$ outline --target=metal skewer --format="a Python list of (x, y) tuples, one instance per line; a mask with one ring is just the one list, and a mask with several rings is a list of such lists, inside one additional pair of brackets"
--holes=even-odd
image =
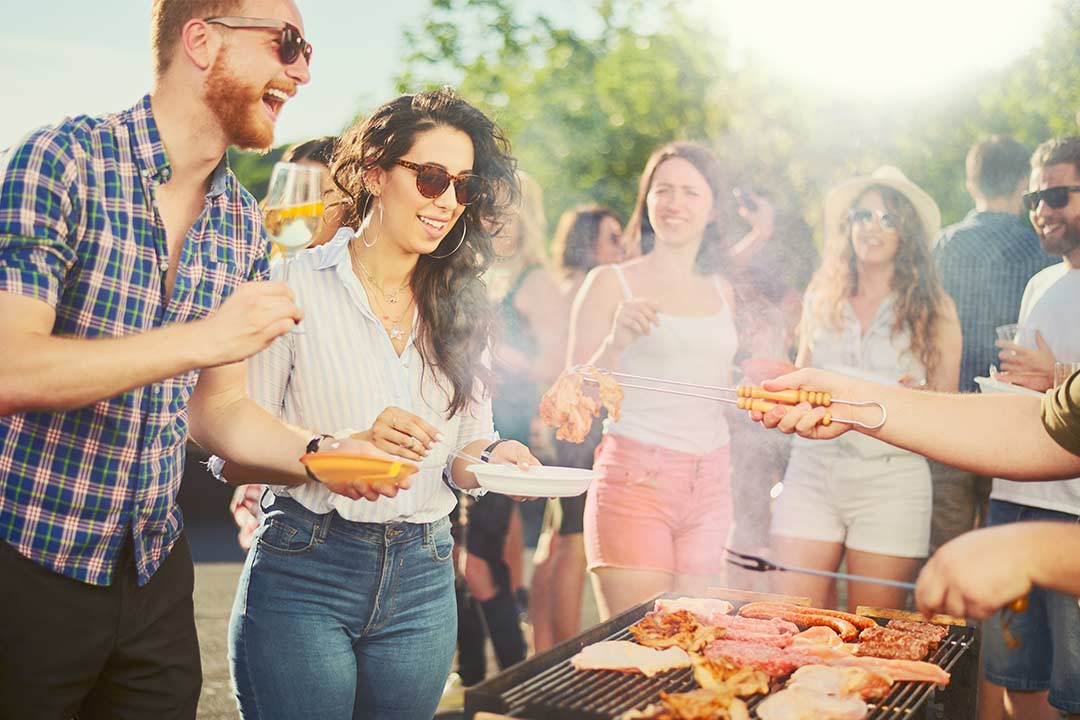
[[(872, 430), (882, 427), (887, 419), (887, 411), (881, 403), (874, 401), (859, 402), (833, 398), (827, 393), (798, 389), (782, 391), (768, 391), (755, 386), (722, 387), (636, 375), (587, 366), (581, 365), (571, 368), (571, 372), (587, 370), (617, 378), (624, 378), (674, 386), (696, 388), (708, 391), (738, 394), (738, 398), (725, 398), (710, 394), (697, 393), (661, 387), (620, 382), (620, 387), (637, 389), (718, 401), (737, 405), (741, 409), (768, 412), (778, 405), (794, 405), (804, 401), (814, 406), (828, 407), (833, 404), (843, 404), (854, 407), (876, 407), (882, 412), (881, 420), (872, 425), (855, 420), (836, 418), (827, 412), (822, 421), (823, 426), (837, 422)], [(597, 380), (584, 371), (581, 376), (588, 382), (598, 384)]]

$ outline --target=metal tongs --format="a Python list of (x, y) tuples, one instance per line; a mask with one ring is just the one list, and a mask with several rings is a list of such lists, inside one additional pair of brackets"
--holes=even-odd
[[(596, 384), (597, 380), (590, 376), (590, 371), (617, 378), (621, 387), (639, 389), (689, 397), (694, 397), (735, 404), (741, 409), (766, 413), (780, 405), (793, 406), (805, 402), (815, 407), (828, 407), (834, 404), (843, 404), (855, 407), (877, 407), (881, 412), (881, 420), (872, 425), (855, 420), (836, 418), (827, 412), (821, 422), (822, 426), (837, 422), (872, 430), (882, 427), (887, 419), (887, 411), (881, 403), (876, 401), (857, 402), (833, 398), (829, 393), (798, 388), (778, 391), (769, 391), (760, 386), (740, 385), (736, 387), (715, 386), (636, 375), (589, 366), (580, 365), (570, 369), (581, 373), (585, 381)], [(655, 385), (691, 388), (704, 392), (693, 392)], [(655, 384), (645, 385), (623, 382), (623, 378)], [(737, 398), (727, 398), (708, 393), (733, 393)]]
[(915, 583), (906, 582), (874, 577), (835, 572), (792, 566), (773, 562), (757, 556), (741, 553), (725, 547), (728, 562), (741, 568), (757, 572), (776, 571), (787, 571), (850, 581), (877, 584), (914, 591)]
[[(758, 556), (741, 553), (725, 547), (728, 562), (738, 567), (756, 572), (777, 571), (787, 571), (850, 581), (869, 583), (915, 591), (916, 584), (912, 583), (887, 579), (792, 566), (770, 561)], [(1020, 645), (1020, 640), (1009, 626), (1016, 614), (1026, 612), (1029, 602), (1027, 595), (1014, 600), (1002, 609), (1002, 629), (1004, 642), (1007, 648), (1016, 650)]]

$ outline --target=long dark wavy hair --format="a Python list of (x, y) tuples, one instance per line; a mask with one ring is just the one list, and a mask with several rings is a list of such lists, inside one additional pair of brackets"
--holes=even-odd
[[(426, 367), (437, 371), (453, 385), (447, 414), (452, 417), (474, 401), (478, 383), (490, 388), (492, 376), (481, 360), (488, 347), (495, 318), (481, 277), (494, 259), (492, 236), (519, 198), (515, 161), (510, 154), (510, 144), (501, 130), (480, 111), (456, 95), (449, 87), (436, 90), (401, 96), (376, 109), (367, 119), (348, 130), (340, 140), (331, 170), (335, 184), (348, 199), (344, 224), (358, 229), (374, 204), (365, 180), (366, 173), (378, 166), (388, 171), (412, 148), (418, 135), (437, 127), (449, 127), (466, 133), (472, 141), (474, 153), (473, 172), (486, 180), (490, 189), (467, 207), (432, 255), (420, 255), (410, 283), (420, 317), (415, 344)], [(454, 251), (466, 228), (461, 224), (467, 224), (467, 235), (461, 247)]]
[(558, 271), (564, 277), (569, 276), (574, 270), (589, 271), (597, 264), (596, 249), (601, 224), (603, 220), (610, 217), (621, 225), (621, 218), (609, 207), (593, 204), (580, 206), (565, 211), (559, 220), (552, 243), (552, 256)]
[[(904, 194), (888, 186), (871, 184), (851, 204), (852, 209), (869, 193), (879, 193), (888, 211), (899, 217), (899, 245), (893, 261), (892, 289), (896, 295), (892, 331), (893, 335), (906, 329), (911, 335), (911, 354), (921, 362), (929, 376), (935, 371), (941, 355), (933, 341), (941, 318), (945, 294), (932, 261), (927, 232), (914, 206)], [(838, 329), (842, 327), (844, 302), (858, 291), (857, 259), (852, 244), (850, 220), (845, 216), (838, 233), (827, 238), (823, 263), (809, 284), (809, 295), (814, 299), (810, 310), (818, 323)]]
[(711, 274), (721, 271), (723, 257), (727, 249), (727, 208), (729, 189), (722, 169), (715, 155), (702, 144), (684, 141), (679, 141), (663, 145), (650, 156), (640, 179), (638, 192), (633, 212), (624, 230), (623, 240), (628, 256), (649, 254), (655, 245), (655, 232), (648, 216), (646, 200), (656, 170), (664, 162), (672, 158), (682, 158), (694, 166), (707, 182), (712, 192), (714, 218), (706, 227), (695, 261), (695, 269), (701, 274)]

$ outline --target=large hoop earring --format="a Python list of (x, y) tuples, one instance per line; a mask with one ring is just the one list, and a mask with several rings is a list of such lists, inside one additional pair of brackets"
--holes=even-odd
[(461, 219), (463, 226), (463, 231), (460, 240), (453, 250), (448, 253), (441, 255), (429, 254), (429, 257), (437, 259), (444, 259), (454, 254), (463, 244), (467, 231), (467, 226), (464, 214)]
[[(365, 247), (369, 248), (374, 247), (378, 240), (378, 235), (376, 235), (375, 239), (369, 243), (367, 240), (367, 228), (368, 223), (365, 223), (363, 230), (361, 232), (361, 241)], [(373, 195), (369, 195), (368, 202), (365, 206), (365, 216), (367, 213), (367, 208), (369, 208), (371, 203), (377, 196)], [(383, 221), (383, 205), (380, 198), (379, 206), (380, 214), (380, 229)]]

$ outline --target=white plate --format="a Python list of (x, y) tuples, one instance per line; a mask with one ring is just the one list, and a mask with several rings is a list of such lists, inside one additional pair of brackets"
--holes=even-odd
[(468, 466), (467, 470), (475, 474), (481, 487), (487, 490), (502, 494), (532, 497), (572, 497), (584, 493), (592, 482), (600, 476), (598, 471), (575, 468), (551, 466), (534, 467), (527, 471), (519, 470), (516, 465), (480, 463)]
[(980, 386), (980, 390), (984, 393), (1009, 393), (1026, 395), (1038, 397), (1042, 397), (1044, 393), (1017, 385), (999, 380), (995, 378), (981, 377), (977, 377), (973, 379)]

